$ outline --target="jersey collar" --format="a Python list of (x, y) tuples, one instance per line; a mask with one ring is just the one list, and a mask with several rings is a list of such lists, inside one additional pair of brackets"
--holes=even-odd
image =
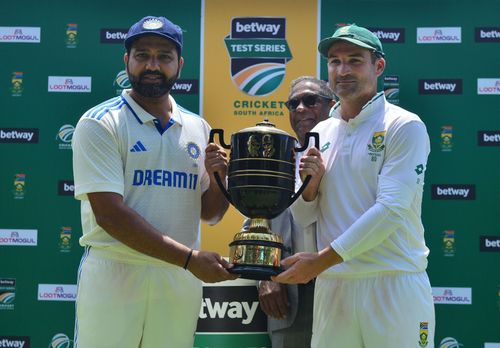
[[(378, 113), (379, 110), (384, 109), (386, 100), (384, 92), (379, 92), (363, 106), (359, 114), (354, 118), (349, 120), (348, 125), (355, 126), (363, 122), (369, 118), (373, 115)], [(343, 120), (340, 114), (341, 105), (340, 101), (334, 105), (330, 111), (330, 117), (336, 118), (342, 120)]]

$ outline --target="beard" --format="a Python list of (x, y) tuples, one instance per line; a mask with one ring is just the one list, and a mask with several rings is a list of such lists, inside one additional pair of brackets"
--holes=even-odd
[[(177, 80), (179, 75), (179, 69), (176, 74), (176, 75), (170, 78), (163, 74), (157, 71), (146, 71), (142, 72), (139, 76), (134, 75), (129, 72), (127, 67), (127, 72), (129, 77), (129, 81), (131, 85), (133, 90), (144, 97), (154, 98), (158, 98), (163, 96), (170, 92), (172, 88)], [(156, 82), (152, 83), (144, 82), (144, 81), (147, 76), (154, 76), (159, 78)]]

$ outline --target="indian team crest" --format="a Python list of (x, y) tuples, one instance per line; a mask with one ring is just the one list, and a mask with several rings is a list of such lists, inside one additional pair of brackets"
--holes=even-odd
[(292, 59), (291, 52), (286, 39), (286, 18), (282, 17), (236, 17), (231, 19), (231, 34), (224, 39), (231, 61), (231, 79), (241, 91), (251, 96), (264, 96), (270, 94), (278, 88), (284, 79), (286, 68), (286, 63)]
[(198, 159), (201, 153), (201, 149), (200, 148), (197, 144), (193, 142), (189, 142), (186, 147), (187, 149), (187, 151), (190, 157), (195, 160)]
[(381, 157), (381, 153), (385, 148), (384, 141), (385, 143), (385, 136), (386, 132), (385, 130), (383, 131), (375, 132), (372, 137), (372, 139), (371, 144), (367, 144), (370, 156), (372, 161), (376, 161), (377, 157)]

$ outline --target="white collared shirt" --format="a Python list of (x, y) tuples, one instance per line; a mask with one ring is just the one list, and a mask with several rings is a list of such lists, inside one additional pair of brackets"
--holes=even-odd
[(177, 105), (174, 99), (170, 97), (172, 108), (172, 120), (163, 130), (157, 119), (142, 108), (128, 95), (129, 90), (124, 90), (121, 96), (109, 100), (87, 111), (78, 122), (73, 139), (73, 161), (75, 185), (75, 198), (81, 200), (81, 208), (83, 235), (80, 240), (80, 244), (120, 251), (131, 257), (150, 261), (154, 259), (129, 248), (116, 240), (98, 226), (86, 194), (94, 192), (114, 192), (123, 196), (125, 204), (133, 209), (162, 233), (191, 248), (199, 248), (200, 240), (200, 225), (201, 195), (209, 187), (209, 178), (204, 165), (204, 150), (208, 141), (210, 128), (205, 120)]

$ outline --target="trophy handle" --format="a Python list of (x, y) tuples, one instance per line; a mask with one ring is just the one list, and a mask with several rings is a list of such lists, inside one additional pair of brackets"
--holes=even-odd
[(215, 142), (214, 141), (215, 134), (218, 134), (219, 136), (219, 141), (221, 146), (226, 149), (231, 149), (231, 146), (226, 144), (224, 141), (224, 130), (222, 129), (211, 129), (209, 136), (209, 143)]
[[(222, 129), (211, 129), (209, 136), (209, 143), (213, 143), (214, 142), (215, 134), (219, 134), (219, 141), (221, 146), (226, 149), (231, 149), (231, 146), (226, 144), (224, 141), (224, 130)], [(216, 182), (218, 185), (221, 191), (229, 203), (233, 204), (232, 200), (227, 190), (222, 183), (219, 173), (215, 172), (214, 175)]]
[[(309, 146), (309, 142), (311, 137), (314, 138), (314, 145), (318, 150), (319, 148), (319, 133), (315, 132), (307, 132), (305, 135), (305, 144), (301, 147), (294, 148), (296, 152), (301, 152), (308, 148)], [(299, 189), (290, 199), (290, 201), (289, 206), (290, 206), (298, 199), (309, 183), (311, 179), (311, 175), (307, 175), (302, 185)]]

